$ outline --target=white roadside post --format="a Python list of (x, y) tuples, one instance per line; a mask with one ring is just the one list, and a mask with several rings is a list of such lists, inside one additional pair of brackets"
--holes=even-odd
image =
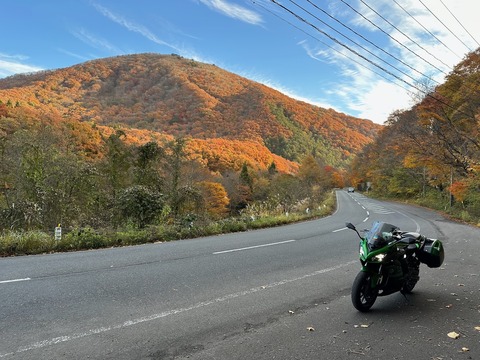
[(62, 231), (61, 224), (58, 224), (57, 228), (56, 226), (55, 229), (55, 233), (54, 231), (55, 236), (55, 240), (58, 241), (60, 241), (62, 236)]

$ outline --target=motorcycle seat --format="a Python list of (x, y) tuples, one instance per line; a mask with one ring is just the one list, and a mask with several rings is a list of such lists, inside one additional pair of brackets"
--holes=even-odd
[(411, 232), (407, 232), (409, 233), (402, 234), (402, 238), (401, 238), (400, 242), (408, 244), (413, 244), (417, 242), (421, 239), (421, 235), (419, 233)]

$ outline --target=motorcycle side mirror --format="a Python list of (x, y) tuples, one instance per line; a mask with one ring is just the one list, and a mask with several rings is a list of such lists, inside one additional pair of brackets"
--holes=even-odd
[(356, 231), (356, 230), (355, 226), (351, 223), (346, 223), (346, 227), (349, 229)]
[(361, 238), (362, 238), (360, 234), (356, 228), (352, 223), (346, 223), (346, 226), (347, 228), (352, 230), (356, 232), (360, 239)]

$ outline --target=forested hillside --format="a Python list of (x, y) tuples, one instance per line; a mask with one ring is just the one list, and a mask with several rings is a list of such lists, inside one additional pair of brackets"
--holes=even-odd
[(352, 175), (355, 183), (365, 190), (368, 182), (371, 186), (372, 190), (383, 196), (396, 196), (401, 198), (416, 199), (421, 203), (459, 213), (462, 218), (480, 224), (480, 49), (477, 49), (456, 66), (446, 79), (444, 83), (429, 91), (418, 104), (407, 110), (394, 112), (374, 143), (368, 145), (357, 157), (352, 165)]
[(98, 229), (134, 228), (141, 229), (151, 226), (206, 224), (233, 216), (258, 218), (266, 214), (289, 214), (318, 208), (331, 188), (345, 185), (345, 166), (358, 151), (373, 140), (381, 126), (376, 124), (294, 100), (274, 90), (216, 67), (171, 55), (142, 54), (97, 60), (64, 69), (15, 76), (0, 80), (0, 229), (51, 229), (60, 222), (68, 229), (91, 227)]
[(363, 120), (294, 100), (268, 87), (223, 70), (215, 66), (198, 62), (173, 55), (142, 54), (116, 57), (92, 61), (68, 68), (25, 75), (20, 75), (0, 80), (0, 101), (23, 107), (38, 114), (55, 113), (64, 118), (90, 122), (97, 125), (118, 126), (156, 131), (174, 136), (188, 136), (198, 140), (221, 139), (252, 141), (264, 146), (265, 157), (270, 152), (289, 160), (298, 162), (307, 154), (312, 154), (333, 166), (342, 166), (359, 150), (373, 139), (380, 127), (368, 120)]

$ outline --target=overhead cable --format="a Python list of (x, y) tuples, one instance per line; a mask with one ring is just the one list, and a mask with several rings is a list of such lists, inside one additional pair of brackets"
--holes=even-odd
[(431, 36), (434, 38), (441, 44), (450, 51), (453, 55), (457, 56), (458, 59), (461, 59), (461, 56), (460, 56), (449, 47), (440, 39), (427, 28), (420, 22), (407, 10), (400, 4), (395, 0), (392, 1), (399, 7), (408, 15), (419, 25)]
[[(387, 23), (399, 32), (413, 43), (414, 43), (423, 50), (431, 56), (435, 58), (443, 64), (448, 67), (444, 62), (433, 55), (421, 45), (419, 44), (413, 39), (408, 35), (403, 32), (399, 29), (387, 19), (369, 5), (363, 0), (360, 0), (361, 2), (381, 18)], [(419, 57), (424, 61), (439, 71), (446, 75), (447, 73), (414, 52), (406, 46), (376, 25), (369, 21), (372, 24), (390, 37), (403, 47), (415, 55)], [(362, 17), (366, 19), (366, 17), (359, 13)], [(341, 0), (342, 2), (346, 4), (345, 0)], [(349, 4), (348, 6), (353, 9)]]
[[(331, 15), (323, 9), (316, 5), (311, 0), (307, 0), (308, 4), (309, 3), (326, 15), (338, 23), (366, 41), (373, 46), (387, 55), (391, 57), (409, 68), (417, 73), (438, 84), (440, 84), (439, 82), (427, 75), (423, 73), (394, 55), (393, 55), (374, 43), (361, 34), (356, 31)], [(417, 56), (421, 58), (418, 54)]]
[(422, 93), (427, 97), (431, 98), (435, 101), (449, 108), (465, 115), (470, 117), (470, 115), (461, 110), (457, 109), (440, 98), (437, 97), (426, 91), (421, 89), (405, 80), (371, 60), (337, 39), (319, 28), (305, 19), (276, 0), (269, 0), (295, 17), (302, 22), (310, 26), (328, 38), (361, 58), (376, 67), (390, 75), (400, 81)]
[(442, 3), (442, 4), (452, 16), (472, 39), (476, 42), (477, 46), (480, 46), (480, 44), (471, 34), (463, 25), (452, 12), (445, 4), (442, 0), (439, 1)]
[(382, 74), (369, 67), (357, 60), (349, 56), (323, 41), (317, 37), (309, 33), (286, 19), (275, 13), (261, 4), (257, 1), (251, 0), (253, 4), (259, 6), (274, 16), (285, 22), (296, 29), (327, 47), (331, 50), (335, 52), (353, 62), (367, 70), (381, 77), (387, 81), (392, 83), (400, 87), (410, 93), (411, 93), (411, 90), (394, 81), (393, 79), (389, 78)]
[[(452, 31), (427, 7), (422, 0), (419, 0), (420, 3), (436, 18), (451, 34), (456, 37), (456, 39), (460, 41), (469, 51), (470, 52), (473, 50), (464, 42)], [(359, 0), (361, 1), (363, 0)]]
[[(354, 40), (353, 40), (336, 29), (294, 1), (292, 0), (288, 0), (302, 10), (334, 31), (354, 44), (371, 55), (385, 64), (399, 72), (414, 81), (417, 80), (409, 74), (391, 64), (360, 44)], [(320, 29), (312, 24), (301, 18), (304, 22), (308, 24), (342, 46), (347, 47), (351, 52), (352, 49), (339, 41), (335, 38)], [(378, 65), (370, 60), (364, 56), (360, 56), (365, 60), (378, 67)], [(271, 0), (271, 1), (285, 9), (287, 9), (286, 7), (280, 4), (276, 0)], [(382, 70), (392, 74), (391, 72), (381, 67)], [(287, 10), (296, 16), (298, 16), (290, 10)], [(355, 51), (355, 54), (359, 55), (359, 53)]]

